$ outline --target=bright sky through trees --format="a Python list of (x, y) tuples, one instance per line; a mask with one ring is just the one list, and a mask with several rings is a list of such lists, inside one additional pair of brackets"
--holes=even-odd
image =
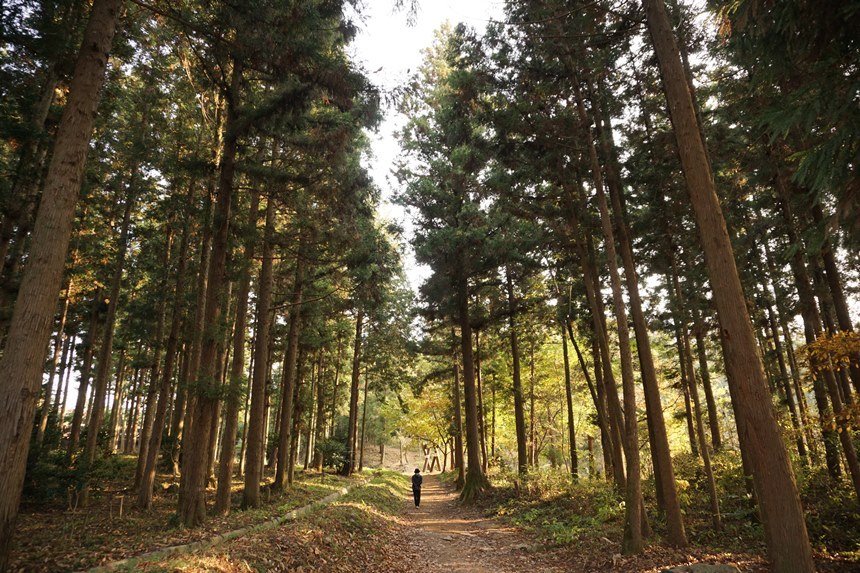
[[(461, 22), (477, 29), (483, 29), (490, 20), (503, 19), (503, 2), (499, 0), (421, 0), (412, 26), (407, 24), (409, 19), (406, 9), (395, 11), (393, 0), (370, 0), (363, 9), (361, 31), (351, 47), (355, 60), (369, 70), (371, 79), (386, 93), (404, 84), (422, 63), (424, 50), (432, 44), (434, 33), (446, 20), (454, 24)], [(410, 236), (410, 225), (402, 208), (390, 202), (395, 183), (390, 173), (398, 154), (399, 148), (394, 135), (405, 119), (392, 108), (386, 108), (384, 120), (377, 133), (370, 134), (373, 155), (368, 162), (368, 168), (376, 183), (381, 188), (384, 199), (380, 214), (403, 225)], [(407, 255), (406, 268), (411, 285), (416, 289), (429, 271), (417, 267), (411, 252)]]

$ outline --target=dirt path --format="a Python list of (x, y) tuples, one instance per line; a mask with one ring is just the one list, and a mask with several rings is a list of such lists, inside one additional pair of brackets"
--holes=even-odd
[(420, 508), (415, 508), (410, 495), (402, 518), (409, 529), (407, 544), (409, 554), (416, 566), (413, 570), (428, 573), (522, 573), (525, 569), (531, 573), (548, 573), (560, 570), (549, 565), (543, 566), (536, 562), (534, 551), (539, 548), (517, 531), (495, 519), (484, 517), (474, 509), (460, 505), (456, 494), (443, 485), (436, 475), (425, 475)]

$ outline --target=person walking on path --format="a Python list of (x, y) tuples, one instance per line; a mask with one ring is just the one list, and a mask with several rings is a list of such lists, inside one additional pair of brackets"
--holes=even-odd
[(423, 478), (418, 468), (416, 468), (412, 477), (412, 489), (414, 500), (415, 506), (418, 507), (420, 506), (421, 489)]

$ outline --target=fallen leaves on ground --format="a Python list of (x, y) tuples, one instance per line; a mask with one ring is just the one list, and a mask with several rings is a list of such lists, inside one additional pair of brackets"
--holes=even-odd
[[(298, 475), (292, 488), (280, 495), (272, 495), (261, 508), (244, 511), (238, 510), (241, 497), (242, 481), (234, 481), (232, 511), (227, 515), (210, 515), (203, 526), (191, 529), (177, 527), (175, 523), (177, 495), (157, 487), (151, 510), (143, 511), (134, 507), (134, 496), (126, 494), (123, 500), (123, 516), (119, 517), (119, 500), (117, 496), (95, 495), (89, 507), (76, 509), (42, 508), (38, 511), (24, 509), (19, 515), (9, 571), (13, 573), (57, 573), (80, 570), (167, 547), (201, 541), (237, 529), (266, 521), (329, 495), (351, 482), (336, 475), (308, 473)], [(211, 487), (206, 496), (211, 501), (215, 496)]]

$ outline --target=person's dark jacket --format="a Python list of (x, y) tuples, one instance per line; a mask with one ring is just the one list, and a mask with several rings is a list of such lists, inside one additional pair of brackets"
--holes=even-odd
[(412, 486), (413, 490), (415, 490), (420, 489), (423, 481), (423, 477), (419, 474), (413, 474), (412, 479)]

